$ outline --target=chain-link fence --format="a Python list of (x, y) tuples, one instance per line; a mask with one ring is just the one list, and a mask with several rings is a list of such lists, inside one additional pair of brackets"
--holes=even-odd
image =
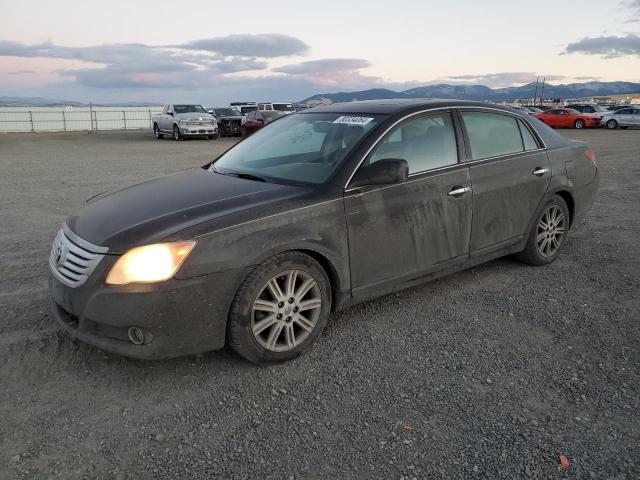
[(152, 125), (152, 115), (162, 112), (162, 107), (31, 107), (0, 107), (0, 132), (34, 132), (57, 131), (88, 131), (134, 129), (150, 129)]

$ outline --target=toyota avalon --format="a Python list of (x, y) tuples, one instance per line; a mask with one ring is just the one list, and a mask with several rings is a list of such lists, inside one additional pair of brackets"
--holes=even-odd
[(475, 102), (444, 100), (388, 100), (333, 104), (286, 116), (260, 130), (201, 168), (166, 176), (94, 197), (67, 219), (55, 238), (50, 257), (52, 309), (56, 320), (70, 335), (105, 350), (132, 357), (155, 359), (204, 352), (228, 345), (245, 358), (261, 365), (294, 359), (318, 338), (333, 311), (512, 253), (530, 265), (548, 265), (559, 256), (570, 228), (585, 216), (599, 187), (595, 155), (585, 144), (568, 141), (530, 115), (512, 109)]

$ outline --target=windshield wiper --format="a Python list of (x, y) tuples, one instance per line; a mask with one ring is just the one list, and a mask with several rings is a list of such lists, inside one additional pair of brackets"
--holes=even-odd
[(232, 176), (239, 178), (256, 181), (267, 182), (269, 181), (266, 178), (252, 174), (248, 173), (238, 172), (224, 172), (217, 170), (212, 164), (212, 170), (216, 173)]

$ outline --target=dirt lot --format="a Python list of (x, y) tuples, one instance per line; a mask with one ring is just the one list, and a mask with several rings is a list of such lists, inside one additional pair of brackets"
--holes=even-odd
[[(0, 134), (0, 478), (45, 478), (277, 478), (553, 478), (640, 479), (640, 131), (562, 131), (567, 137), (588, 141), (597, 153), (601, 172), (601, 193), (587, 221), (573, 230), (559, 260), (551, 266), (533, 269), (506, 258), (333, 315), (327, 330), (310, 353), (289, 364), (268, 368), (255, 368), (226, 350), (163, 362), (142, 362), (120, 358), (72, 341), (57, 332), (48, 313), (47, 260), (51, 239), (68, 214), (88, 197), (106, 189), (205, 163), (233, 141), (156, 141), (146, 133)], [(571, 467), (560, 469), (559, 455), (566, 455)]]

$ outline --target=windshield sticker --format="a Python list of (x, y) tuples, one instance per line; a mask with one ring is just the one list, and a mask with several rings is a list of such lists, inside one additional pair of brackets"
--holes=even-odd
[(333, 121), (334, 124), (361, 125), (365, 125), (375, 119), (370, 117), (350, 116), (342, 116)]

